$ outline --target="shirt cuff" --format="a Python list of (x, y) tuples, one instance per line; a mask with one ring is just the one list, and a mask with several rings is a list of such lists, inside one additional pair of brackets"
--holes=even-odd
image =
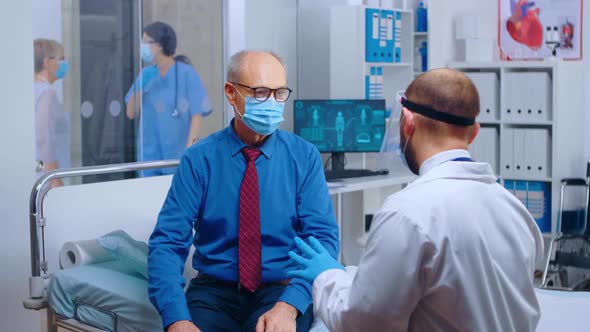
[(303, 315), (309, 307), (311, 303), (311, 298), (310, 294), (303, 293), (307, 290), (298, 289), (302, 285), (290, 285), (287, 286), (278, 300), (279, 301), (285, 302), (294, 307), (298, 310), (299, 314)]
[(178, 321), (185, 320), (192, 321), (192, 318), (186, 304), (182, 303), (183, 304), (172, 304), (165, 307), (160, 313), (162, 319), (164, 330), (170, 325)]

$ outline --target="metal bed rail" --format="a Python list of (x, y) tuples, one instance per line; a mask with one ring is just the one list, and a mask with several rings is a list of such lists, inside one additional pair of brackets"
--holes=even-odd
[(31, 275), (29, 278), (29, 294), (30, 298), (23, 301), (25, 308), (29, 309), (38, 310), (46, 307), (46, 302), (44, 298), (46, 288), (48, 281), (48, 269), (45, 251), (45, 242), (44, 233), (46, 222), (43, 211), (43, 204), (45, 196), (50, 189), (47, 185), (53, 179), (67, 178), (90, 175), (121, 173), (124, 172), (173, 167), (178, 166), (180, 160), (162, 160), (160, 161), (138, 162), (74, 168), (53, 170), (45, 174), (35, 182), (30, 195), (29, 208), (30, 239), (31, 255)]

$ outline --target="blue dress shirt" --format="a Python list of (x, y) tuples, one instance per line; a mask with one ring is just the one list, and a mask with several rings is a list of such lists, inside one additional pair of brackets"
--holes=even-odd
[[(178, 320), (191, 320), (183, 289), (185, 281), (182, 272), (191, 244), (196, 248), (192, 261), (193, 267), (198, 271), (223, 281), (237, 282), (239, 278), (238, 259), (239, 194), (247, 162), (240, 150), (246, 146), (236, 135), (232, 122), (230, 126), (197, 143), (188, 149), (182, 158), (161, 211), (154, 231), (149, 241), (149, 297), (162, 316), (164, 327)], [(262, 155), (255, 161), (259, 179), (261, 236), (262, 244), (262, 283), (285, 280), (287, 271), (295, 268), (288, 257), (288, 251), (294, 249), (294, 236), (305, 238), (312, 235), (319, 239), (333, 257), (337, 257), (339, 248), (338, 231), (319, 153), (313, 145), (289, 132), (279, 130), (270, 135), (260, 148)], [(302, 279), (292, 279), (279, 299), (293, 306), (302, 314), (311, 303), (311, 285)]]

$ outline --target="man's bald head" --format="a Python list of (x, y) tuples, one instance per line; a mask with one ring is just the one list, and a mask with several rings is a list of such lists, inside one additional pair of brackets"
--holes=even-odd
[(444, 68), (432, 70), (418, 76), (408, 87), (405, 93), (408, 100), (414, 103), (429, 107), (440, 112), (462, 117), (471, 118), (477, 117), (480, 111), (479, 95), (475, 86), (472, 82), (465, 74), (453, 69)]
[(284, 76), (285, 81), (286, 79), (286, 69), (283, 60), (273, 52), (267, 51), (258, 51), (244, 50), (234, 54), (230, 59), (228, 67), (227, 78), (227, 82), (240, 82), (247, 81), (256, 80), (259, 76), (265, 74), (260, 71), (272, 71), (276, 74)]

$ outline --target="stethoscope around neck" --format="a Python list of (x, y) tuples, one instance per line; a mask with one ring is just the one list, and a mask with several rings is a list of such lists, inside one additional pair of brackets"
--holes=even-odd
[(172, 113), (172, 117), (174, 118), (178, 118), (179, 117), (178, 104), (178, 60), (175, 60), (174, 65), (175, 70), (175, 74), (174, 99), (174, 109)]

